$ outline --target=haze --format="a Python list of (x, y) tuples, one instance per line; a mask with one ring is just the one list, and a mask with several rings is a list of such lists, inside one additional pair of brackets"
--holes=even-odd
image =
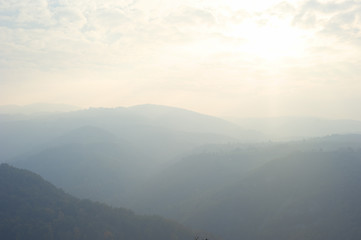
[(94, 0), (82, 1), (51, 0), (15, 1), (0, 1), (0, 105), (13, 104), (24, 105), (40, 102), (70, 104), (82, 107), (104, 107), (127, 106), (148, 103), (175, 106), (217, 116), (246, 117), (309, 116), (360, 120), (361, 86), (359, 77), (361, 73), (361, 3), (357, 1), (268, 1), (179, 1), (175, 0), (103, 1)]

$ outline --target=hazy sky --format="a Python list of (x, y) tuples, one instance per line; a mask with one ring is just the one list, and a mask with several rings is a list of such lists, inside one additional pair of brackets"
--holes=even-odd
[(361, 1), (289, 1), (267, 0), (238, 1), (222, 0), (142, 0), (136, 1), (104, 0), (0, 0), (0, 104), (28, 104), (38, 102), (63, 103), (87, 107), (106, 107), (125, 106), (148, 103), (176, 106), (214, 115), (243, 117), (301, 115), (324, 117), (361, 119)]

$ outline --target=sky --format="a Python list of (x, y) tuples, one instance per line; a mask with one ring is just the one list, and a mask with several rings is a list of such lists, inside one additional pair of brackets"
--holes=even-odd
[(301, 0), (297, 1), (261, 0), (246, 1), (218, 0), (85, 0), (0, 0), (0, 105), (12, 104), (23, 105), (40, 102), (72, 104), (82, 107), (112, 107), (142, 104), (159, 104), (180, 107), (216, 116), (249, 117), (308, 116), (361, 120), (361, 1)]

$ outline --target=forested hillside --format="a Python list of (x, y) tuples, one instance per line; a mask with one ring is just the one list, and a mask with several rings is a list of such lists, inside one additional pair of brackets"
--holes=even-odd
[(184, 222), (192, 226), (211, 231), (229, 240), (238, 237), (242, 239), (262, 240), (271, 239), (285, 240), (289, 239), (330, 240), (342, 239), (355, 240), (361, 238), (361, 231), (359, 227), (361, 223), (361, 209), (360, 205), (361, 199), (361, 151), (346, 150), (344, 151), (295, 153), (269, 162), (247, 174), (242, 180), (200, 200), (198, 205), (190, 211)]
[[(225, 240), (240, 239), (250, 240), (265, 239), (356, 239), (359, 233), (353, 226), (360, 223), (361, 215), (359, 209), (361, 178), (361, 134), (332, 135), (288, 141), (246, 141), (236, 137), (250, 132), (222, 120), (180, 109), (161, 106), (144, 105), (130, 108), (104, 109), (92, 109), (76, 112), (24, 118), (10, 117), (0, 118), (0, 125), (3, 129), (0, 139), (1, 154), (14, 156), (6, 160), (12, 165), (35, 172), (48, 181), (77, 197), (103, 202), (114, 207), (124, 207), (140, 214), (156, 214), (176, 221), (188, 227), (213, 234)], [(75, 215), (69, 215), (73, 222), (80, 221), (79, 227), (89, 226), (82, 222), (85, 218), (93, 219), (81, 209), (94, 204), (78, 200), (72, 200), (70, 205), (64, 205), (64, 201), (59, 202), (66, 210), (71, 204)], [(59, 218), (59, 212), (70, 214), (67, 210), (46, 211), (40, 206), (35, 205), (34, 209), (41, 208), (37, 213), (29, 212), (39, 221), (45, 216)], [(51, 231), (56, 231), (58, 222), (51, 220)], [(110, 212), (109, 208), (98, 204), (99, 211)], [(134, 226), (141, 227), (146, 223), (135, 221)], [(72, 234), (73, 230), (58, 230)], [(20, 221), (14, 220), (7, 229), (12, 225)], [(140, 218), (130, 214), (135, 220)]]
[(334, 135), (326, 137), (292, 142), (256, 144), (214, 145), (201, 148), (179, 162), (169, 167), (146, 184), (135, 198), (132, 208), (142, 212), (155, 213), (175, 219), (189, 226), (211, 232), (225, 239), (317, 239), (358, 239), (360, 233), (355, 226), (361, 223), (361, 210), (357, 202), (361, 201), (361, 135)]
[(262, 166), (266, 163), (282, 158), (287, 158), (292, 155), (297, 155), (308, 152), (310, 153), (343, 151), (358, 150), (361, 148), (361, 135), (335, 135), (298, 141), (280, 142), (269, 142), (249, 144), (233, 144), (209, 145), (198, 148), (184, 156), (181, 160), (173, 164), (142, 185), (143, 186), (133, 198), (131, 208), (143, 212), (161, 214), (168, 217), (175, 218), (182, 221), (196, 208), (203, 205), (212, 200), (212, 195), (224, 188), (242, 181), (247, 176)]
[(103, 204), (94, 202), (87, 200), (80, 200), (65, 193), (44, 180), (39, 176), (26, 170), (17, 169), (6, 164), (0, 165), (0, 239), (13, 240), (19, 240), (40, 239), (47, 240), (82, 239), (87, 240), (112, 239), (116, 240), (121, 239), (138, 240), (149, 239), (159, 240), (180, 239), (186, 240), (194, 238), (194, 233), (178, 224), (158, 217), (137, 216), (132, 212), (128, 210), (120, 208), (113, 208)]

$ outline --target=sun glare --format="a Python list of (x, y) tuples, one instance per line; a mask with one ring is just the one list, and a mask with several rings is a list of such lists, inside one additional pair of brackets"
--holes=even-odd
[[(304, 33), (302, 30), (294, 28), (291, 23), (292, 21), (292, 16), (285, 16), (280, 17), (274, 14), (268, 14), (267, 11), (282, 1), (278, 0), (272, 0), (268, 1), (262, 0), (256, 0), (252, 2), (234, 1), (229, 0), (225, 2), (234, 9), (242, 9), (249, 14), (248, 17), (241, 22), (236, 24), (230, 24), (226, 30), (225, 35), (234, 38), (242, 40), (236, 50), (240, 52), (267, 60), (278, 60), (287, 57), (301, 57), (304, 51), (306, 44)], [(295, 0), (290, 2), (297, 2)]]
[(287, 57), (300, 57), (303, 52), (305, 44), (303, 38), (302, 33), (295, 29), (294, 29), (286, 23), (269, 19), (266, 24), (260, 24), (249, 21), (233, 27), (229, 34), (230, 35), (244, 40), (240, 45), (238, 50), (247, 54), (259, 57), (266, 60), (278, 60)]
[(247, 43), (245, 47), (246, 52), (252, 53), (266, 59), (275, 60), (279, 58), (286, 57), (296, 57), (302, 54), (302, 42), (301, 38), (297, 32), (290, 28), (278, 26), (279, 27), (264, 27), (252, 29), (248, 33), (247, 39)]

